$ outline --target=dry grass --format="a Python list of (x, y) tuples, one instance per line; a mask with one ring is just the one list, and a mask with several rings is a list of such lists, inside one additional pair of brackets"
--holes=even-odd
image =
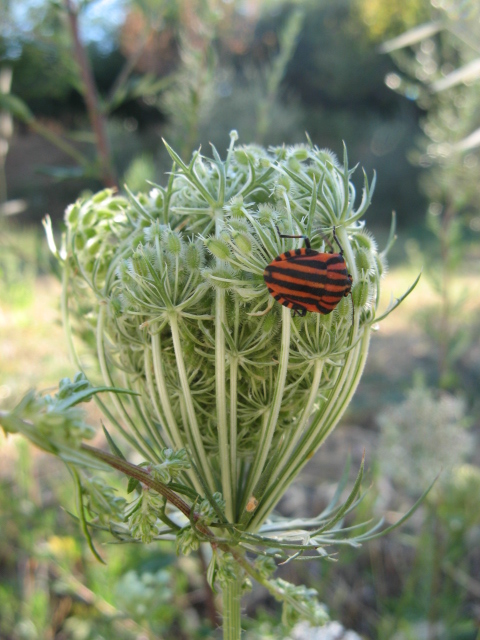
[(7, 404), (24, 394), (29, 388), (36, 387), (42, 389), (56, 386), (60, 378), (73, 375), (74, 371), (67, 355), (66, 341), (59, 319), (59, 307), (60, 283), (52, 277), (42, 277), (36, 279), (28, 305), (10, 305), (7, 299), (0, 307), (0, 400), (8, 400)]

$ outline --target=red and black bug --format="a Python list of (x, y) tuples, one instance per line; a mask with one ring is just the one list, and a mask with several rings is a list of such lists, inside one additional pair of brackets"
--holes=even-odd
[(334, 227), (333, 236), (340, 250), (339, 254), (332, 251), (331, 253), (322, 253), (312, 249), (308, 238), (303, 235), (289, 235), (279, 234), (281, 238), (303, 238), (305, 242), (305, 247), (288, 251), (278, 256), (265, 268), (263, 276), (270, 294), (281, 304), (291, 309), (300, 316), (305, 316), (308, 311), (324, 314), (328, 314), (335, 309), (342, 298), (350, 294), (352, 286), (352, 277), (348, 272), (342, 248), (336, 236)]

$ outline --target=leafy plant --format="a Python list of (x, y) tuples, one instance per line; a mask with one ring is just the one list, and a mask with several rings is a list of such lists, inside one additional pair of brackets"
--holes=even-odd
[[(283, 603), (283, 621), (291, 625), (302, 616), (317, 625), (326, 619), (325, 608), (318, 603), (313, 590), (271, 577), (277, 561), (329, 557), (338, 545), (355, 545), (379, 535), (379, 525), (342, 529), (344, 518), (359, 503), (363, 463), (349, 496), (341, 502), (346, 476), (328, 507), (316, 518), (291, 521), (273, 516), (273, 509), (297, 474), (338, 423), (358, 385), (366, 358), (372, 328), (395, 308), (414, 286), (384, 312), (378, 311), (380, 287), (387, 251), (394, 239), (393, 228), (387, 249), (380, 253), (362, 220), (370, 203), (373, 187), (366, 178), (362, 199), (357, 207), (346, 151), (341, 165), (333, 154), (309, 144), (267, 149), (255, 146), (236, 147), (237, 133), (233, 132), (225, 161), (213, 147), (213, 159), (195, 153), (188, 165), (167, 145), (173, 164), (167, 187), (157, 185), (147, 194), (119, 196), (108, 189), (72, 205), (66, 213), (67, 231), (63, 246), (57, 250), (48, 222), (49, 242), (63, 269), (63, 317), (73, 358), (81, 369), (92, 355), (99, 367), (101, 386), (93, 387), (83, 373), (62, 382), (56, 396), (28, 395), (12, 412), (0, 414), (1, 425), (8, 432), (19, 432), (66, 463), (76, 484), (80, 525), (98, 559), (90, 530), (106, 530), (121, 542), (175, 540), (178, 553), (188, 554), (206, 541), (212, 549), (207, 573), (210, 584), (222, 588), (224, 607), (224, 638), (240, 637), (240, 595), (253, 578)], [(339, 239), (353, 282), (351, 298), (343, 298), (331, 314), (297, 317), (270, 297), (263, 278), (264, 267), (288, 246), (278, 231), (311, 239), (313, 246), (325, 251), (326, 233)], [(95, 433), (84, 421), (77, 405), (94, 397), (115, 430), (143, 461), (131, 464), (108, 430), (104, 430), (111, 454), (83, 442)], [(90, 476), (91, 471), (105, 471), (111, 466), (129, 477), (127, 502), (120, 500), (104, 481)], [(78, 351), (75, 335), (82, 338), (84, 352)]]

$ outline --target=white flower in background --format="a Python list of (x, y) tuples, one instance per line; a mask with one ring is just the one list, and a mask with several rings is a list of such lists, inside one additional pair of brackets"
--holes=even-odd
[(385, 475), (414, 495), (422, 491), (441, 471), (440, 483), (449, 481), (452, 469), (463, 462), (472, 450), (473, 439), (466, 429), (467, 423), (465, 414), (466, 408), (465, 402), (459, 397), (443, 392), (438, 392), (421, 385), (409, 391), (403, 402), (384, 411), (378, 418), (381, 433), (378, 457), (381, 473)]

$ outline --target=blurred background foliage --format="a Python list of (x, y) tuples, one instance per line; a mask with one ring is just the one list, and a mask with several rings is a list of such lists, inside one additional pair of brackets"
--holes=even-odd
[[(306, 130), (314, 142), (340, 153), (342, 138), (347, 143), (351, 157), (359, 158), (368, 173), (375, 167), (380, 175), (371, 218), (387, 229), (392, 208), (401, 209), (400, 225), (412, 224), (425, 204), (414, 169), (405, 156), (419, 132), (419, 106), (391, 92), (382, 80), (395, 64), (376, 50), (378, 23), (370, 17), (378, 12), (375, 2), (344, 0), (333, 2), (208, 2), (192, 0), (153, 2), (85, 2), (79, 16), (79, 29), (89, 57), (107, 127), (117, 182), (122, 185), (133, 162), (153, 160), (146, 175), (160, 179), (169, 164), (161, 143), (162, 135), (187, 158), (195, 147), (211, 142), (221, 149), (227, 146), (229, 130), (237, 128), (241, 141), (274, 144), (303, 142)], [(62, 2), (17, 2), (3, 0), (4, 12), (0, 50), (4, 65), (12, 69), (11, 93), (28, 106), (35, 118), (69, 141), (92, 161), (92, 133), (88, 123), (79, 68), (72, 51), (71, 38)], [(58, 157), (57, 149), (40, 141), (24, 126), (17, 127), (6, 167), (10, 199), (28, 196), (28, 218), (39, 220), (47, 210), (58, 219), (64, 208), (83, 188), (100, 189), (101, 183), (94, 180), (89, 162), (80, 176), (74, 161)], [(396, 25), (405, 27), (425, 12), (425, 2), (391, 5)], [(393, 27), (383, 7), (384, 33), (389, 36)], [(39, 169), (50, 174), (49, 179), (38, 173)]]
[[(394, 248), (387, 290), (404, 291), (421, 268), (425, 269), (421, 284), (374, 340), (364, 380), (345, 422), (307, 467), (301, 482), (281, 501), (282, 512), (301, 517), (318, 512), (330, 497), (349, 450), (357, 463), (366, 446), (373, 486), (356, 517), (363, 521), (373, 509), (392, 523), (424, 489), (431, 476), (446, 468), (436, 489), (410, 523), (398, 533), (359, 549), (344, 551), (336, 564), (290, 564), (279, 569), (279, 576), (317, 588), (333, 616), (365, 638), (404, 640), (480, 640), (480, 407), (477, 393), (480, 380), (479, 265), (480, 29), (479, 8), (476, 0), (133, 0), (0, 0), (0, 403), (10, 406), (31, 386), (48, 387), (72, 373), (56, 311), (59, 287), (38, 223), (48, 211), (60, 229), (64, 208), (83, 192), (127, 183), (132, 191), (149, 189), (146, 180), (162, 182), (171, 165), (160, 139), (164, 138), (186, 158), (201, 144), (207, 154), (211, 142), (224, 154), (230, 129), (238, 129), (241, 143), (292, 144), (305, 141), (305, 130), (315, 144), (340, 153), (345, 140), (351, 159), (379, 176), (367, 225), (381, 241), (387, 235), (392, 210), (397, 210), (401, 239)], [(108, 567), (99, 566), (86, 550), (74, 518), (75, 504), (66, 470), (11, 437), (0, 450), (0, 639), (212, 638), (218, 623), (214, 600), (202, 578), (203, 557), (178, 561), (168, 547), (102, 546)], [(257, 590), (245, 603), (251, 618), (244, 637), (251, 640), (283, 637), (275, 603)]]

